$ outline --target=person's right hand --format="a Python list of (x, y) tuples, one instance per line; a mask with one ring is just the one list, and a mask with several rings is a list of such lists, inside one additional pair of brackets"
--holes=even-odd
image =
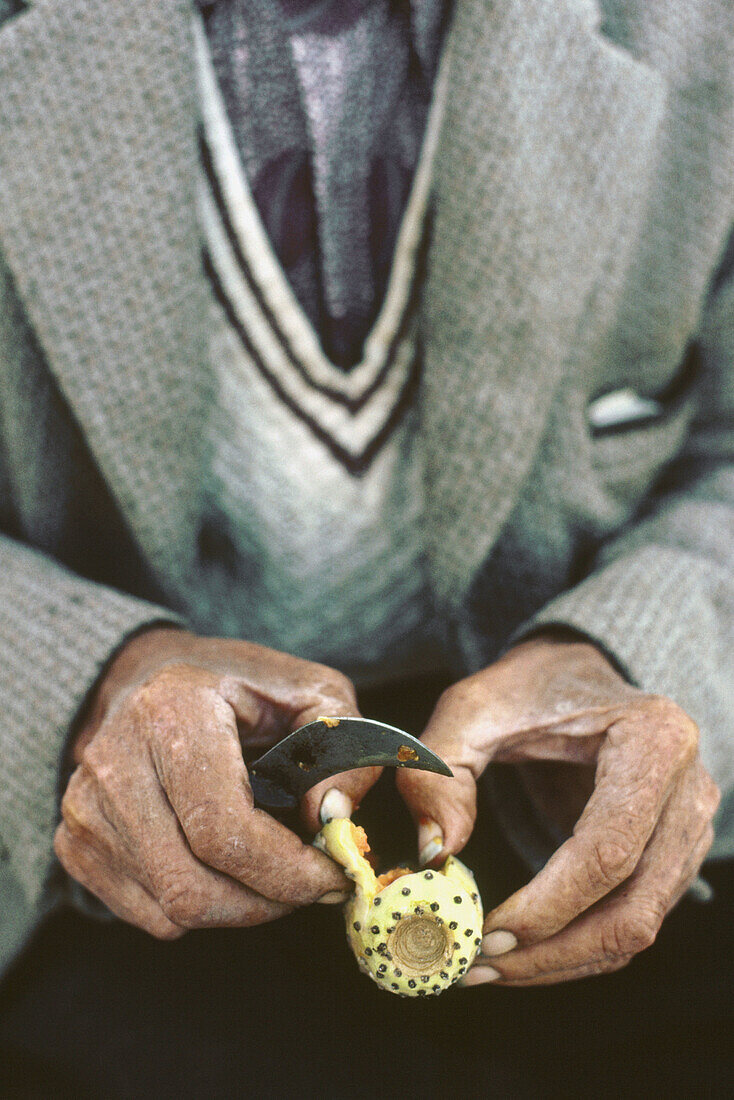
[(113, 661), (96, 692), (87, 719), (74, 744), (75, 769), (62, 800), (62, 819), (55, 836), (55, 851), (65, 870), (124, 920), (162, 939), (174, 939), (190, 928), (210, 926), (246, 926), (268, 921), (316, 900), (340, 900), (351, 885), (336, 864), (263, 811), (254, 808), (242, 747), (257, 755), (297, 727), (322, 715), (358, 715), (354, 690), (348, 678), (329, 668), (246, 642), (196, 637), (180, 629), (157, 627), (130, 640)]

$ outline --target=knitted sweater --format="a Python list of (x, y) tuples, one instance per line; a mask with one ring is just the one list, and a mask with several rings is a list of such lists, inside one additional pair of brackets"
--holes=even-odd
[[(231, 541), (237, 566), (234, 576), (222, 576), (228, 613), (221, 630), (342, 668), (358, 680), (397, 675), (440, 664), (442, 657), (432, 609), (422, 542), (423, 474), (416, 447), (414, 402), (420, 362), (416, 338), (416, 291), (424, 220), (445, 84), (440, 80), (414, 183), (402, 223), (385, 299), (360, 360), (347, 374), (329, 358), (276, 258), (241, 165), (229, 119), (201, 28), (196, 29), (203, 119), (201, 205), (207, 268), (214, 293), (211, 311), (211, 357), (218, 393), (210, 421), (214, 472), (213, 506)], [(212, 621), (204, 587), (195, 613), (204, 622)]]
[[(461, 0), (451, 30), (446, 107), (434, 163), (435, 218), (419, 319), (424, 352), (416, 440), (424, 470), (424, 538), (431, 595), (459, 672), (490, 660), (515, 636), (546, 622), (567, 623), (596, 641), (639, 686), (674, 697), (701, 726), (703, 759), (724, 790), (714, 855), (733, 851), (734, 740), (731, 657), (734, 634), (733, 254), (727, 251), (734, 189), (734, 31), (729, 0), (611, 2), (591, 0)], [(208, 423), (216, 390), (209, 362), (211, 289), (201, 268), (197, 210), (197, 110), (188, 1), (45, 0), (13, 12), (0, 28), (0, 359), (3, 375), (0, 397), (0, 787), (0, 892), (6, 958), (57, 894), (51, 840), (57, 818), (59, 761), (77, 709), (111, 652), (137, 625), (186, 611), (214, 563), (229, 568), (211, 516), (212, 456)], [(590, 413), (599, 397), (628, 389), (658, 405), (652, 419), (597, 429)]]

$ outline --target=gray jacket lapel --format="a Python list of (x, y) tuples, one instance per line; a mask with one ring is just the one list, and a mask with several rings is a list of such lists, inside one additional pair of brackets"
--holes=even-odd
[[(194, 201), (196, 164), (194, 87), (189, 49), (189, 8), (185, 0), (43, 0), (0, 27), (0, 243), (46, 355), (135, 533), (165, 578), (180, 583), (192, 558), (202, 478), (203, 420), (209, 396), (204, 343), (205, 286), (201, 278)], [(556, 383), (609, 253), (622, 252), (632, 240), (665, 94), (661, 79), (601, 37), (592, 0), (460, 0), (452, 33), (452, 82), (436, 171), (437, 215), (426, 301), (427, 350), (423, 398), (424, 440), (429, 487), (427, 535), (437, 594), (443, 604), (458, 605), (510, 512), (542, 432)]]
[(179, 584), (192, 557), (201, 482), (202, 430), (209, 378), (204, 369), (204, 294), (195, 211), (195, 92), (189, 41), (189, 7), (183, 0), (43, 0), (0, 27), (0, 244), (49, 363), (137, 537), (165, 578)]
[(616, 263), (632, 240), (645, 192), (666, 90), (660, 77), (605, 40), (597, 27), (593, 0), (459, 0), (452, 35), (451, 87), (436, 170), (436, 225), (425, 302), (427, 338), (423, 401), (424, 443), (429, 495), (426, 529), (435, 588), (442, 607), (458, 607), (516, 501), (544, 427), (552, 397), (582, 320), (613, 251)]

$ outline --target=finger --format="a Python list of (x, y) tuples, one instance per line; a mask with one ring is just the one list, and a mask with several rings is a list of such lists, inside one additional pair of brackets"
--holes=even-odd
[(311, 703), (301, 708), (295, 715), (292, 721), (292, 728), (294, 729), (323, 717), (361, 717), (351, 681), (344, 677), (336, 680), (328, 692), (322, 694)]
[[(140, 840), (139, 857), (142, 879), (168, 918), (181, 927), (187, 929), (210, 927), (248, 927), (277, 919), (291, 911), (291, 907), (262, 895), (250, 887), (200, 861), (191, 850), (161, 791), (150, 791), (148, 796), (149, 812), (155, 815), (155, 830)], [(160, 800), (158, 814), (151, 809), (154, 799)]]
[(275, 919), (290, 911), (288, 907), (268, 899), (226, 875), (204, 865), (193, 856), (153, 770), (131, 761), (126, 775), (118, 779), (115, 770), (104, 767), (95, 769), (95, 755), (90, 750), (70, 783), (62, 803), (62, 810), (67, 827), (79, 844), (97, 851), (97, 864), (123, 873), (140, 883), (155, 900), (168, 919), (181, 928), (216, 926), (244, 927)]
[(457, 983), (463, 987), (468, 987), (492, 984), (507, 988), (550, 985), (611, 972), (622, 968), (627, 965), (630, 960), (629, 958), (615, 964), (594, 962), (578, 969), (572, 973), (564, 971), (539, 975), (534, 979), (511, 981), (505, 981), (496, 969), (490, 965), (482, 966), (474, 965), (462, 979)]
[(97, 897), (113, 913), (128, 924), (135, 926), (159, 939), (170, 940), (183, 936), (185, 930), (174, 923), (167, 917), (152, 896), (135, 880), (112, 866), (87, 844), (76, 840), (63, 822), (58, 826), (54, 839), (54, 849), (60, 862), (69, 875)]
[(688, 865), (671, 900), (669, 909), (674, 908), (698, 878), (701, 867), (713, 843), (715, 835), (713, 824), (713, 818), (720, 804), (721, 792), (699, 759), (695, 765), (698, 783), (695, 795), (697, 805), (701, 814), (708, 822), (697, 847), (692, 854)]
[[(454, 774), (453, 780), (419, 772), (403, 772), (397, 776), (398, 786), (418, 825), (420, 861), (438, 863), (447, 853), (460, 851), (470, 835), (476, 818), (476, 783), (490, 761), (513, 762), (544, 759), (581, 763), (595, 761), (604, 732), (613, 720), (612, 709), (600, 707), (583, 708), (574, 713), (564, 709), (563, 718), (543, 727), (518, 722), (512, 706), (507, 714), (507, 697), (489, 692), (484, 676), (476, 675), (456, 683), (442, 695), (421, 740), (445, 760)], [(441, 848), (436, 842), (443, 837)]]
[(158, 776), (192, 851), (203, 864), (220, 871), (267, 898), (289, 905), (307, 905), (329, 892), (349, 890), (349, 881), (333, 861), (302, 841), (282, 824), (254, 807), (232, 710), (213, 689), (199, 689), (195, 697), (187, 700), (187, 707), (176, 710), (177, 737), (154, 749)]
[(165, 861), (161, 861), (158, 853), (149, 852), (144, 864), (144, 877), (163, 912), (177, 925), (185, 929), (212, 927), (249, 927), (278, 919), (292, 911), (292, 907), (265, 897), (224, 874), (205, 866), (195, 858), (181, 839), (178, 844), (168, 839)]
[(413, 770), (401, 770), (396, 777), (396, 784), (416, 824), (419, 861), (424, 866), (437, 864), (449, 854), (460, 852), (469, 840), (476, 820), (476, 783), (470, 771), (450, 763), (454, 776), (450, 778)]
[(567, 980), (616, 968), (653, 943), (664, 918), (694, 879), (713, 838), (711, 820), (716, 804), (712, 783), (702, 768), (690, 770), (681, 778), (667, 802), (655, 831), (632, 876), (621, 886), (555, 935), (531, 945), (500, 954), (491, 953), (510, 945), (495, 932), (485, 937), (478, 966), (489, 965), (499, 972), (503, 983), (544, 984), (549, 974), (554, 981)]
[(715, 831), (713, 825), (709, 824), (705, 829), (693, 854), (685, 873), (681, 877), (678, 887), (672, 895), (668, 911), (672, 910), (688, 892), (698, 877), (703, 863), (713, 844), (715, 837)]
[[(567, 940), (573, 931), (576, 935), (576, 922), (546, 941), (499, 958), (483, 959), (473, 966), (462, 982), (469, 986), (484, 985), (487, 981), (502, 986), (549, 986), (562, 981), (572, 981), (618, 970), (630, 963), (634, 957), (654, 943), (663, 918), (656, 912), (650, 912), (643, 893), (639, 898), (627, 899), (626, 913), (605, 913), (606, 934), (599, 928), (584, 928), (584, 939), (588, 939), (588, 952), (581, 956)], [(679, 879), (679, 888), (671, 896), (668, 913), (688, 889), (713, 842), (713, 828), (708, 824), (694, 849), (688, 871)]]
[(689, 763), (697, 745), (697, 731), (692, 721), (666, 701), (646, 701), (647, 706), (613, 723), (600, 750), (595, 789), (571, 837), (557, 851), (534, 879), (491, 913), (486, 921), (486, 930), (501, 930), (513, 934), (520, 944), (532, 944), (554, 934), (632, 875), (649, 841), (676, 776)]
[[(267, 650), (270, 656), (265, 686), (253, 683), (247, 678), (232, 674), (220, 678), (217, 685), (219, 693), (231, 706), (237, 719), (246, 729), (245, 738), (248, 745), (264, 746), (273, 744), (297, 728), (323, 716), (360, 716), (354, 686), (350, 680), (336, 670), (276, 653)], [(300, 667), (303, 673), (300, 681), (296, 671)]]
[[(306, 793), (301, 804), (301, 812), (304, 823), (310, 831), (317, 832), (328, 819), (335, 816), (349, 816), (356, 811), (365, 795), (377, 781), (382, 773), (382, 767), (365, 767), (336, 774), (317, 784)], [(331, 791), (341, 792), (345, 800), (341, 803), (331, 795), (329, 801), (333, 804), (334, 810), (327, 803), (322, 810), (323, 798)]]
[(419, 858), (424, 865), (436, 863), (448, 854), (461, 851), (471, 835), (476, 818), (476, 782), (487, 764), (489, 752), (480, 747), (488, 743), (487, 732), (482, 725), (486, 711), (471, 695), (473, 681), (463, 681), (444, 692), (441, 696), (421, 737), (421, 741), (444, 760), (454, 774), (452, 778), (412, 769), (399, 770), (396, 776), (396, 785), (417, 826)]

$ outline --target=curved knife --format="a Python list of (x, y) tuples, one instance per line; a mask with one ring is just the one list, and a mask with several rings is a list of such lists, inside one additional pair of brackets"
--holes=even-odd
[(322, 780), (338, 772), (375, 765), (425, 770), (450, 777), (454, 775), (443, 760), (411, 735), (397, 728), (378, 721), (356, 717), (322, 717), (297, 729), (248, 767), (249, 777), (256, 804), (265, 809), (287, 809), (295, 807), (307, 790)]

